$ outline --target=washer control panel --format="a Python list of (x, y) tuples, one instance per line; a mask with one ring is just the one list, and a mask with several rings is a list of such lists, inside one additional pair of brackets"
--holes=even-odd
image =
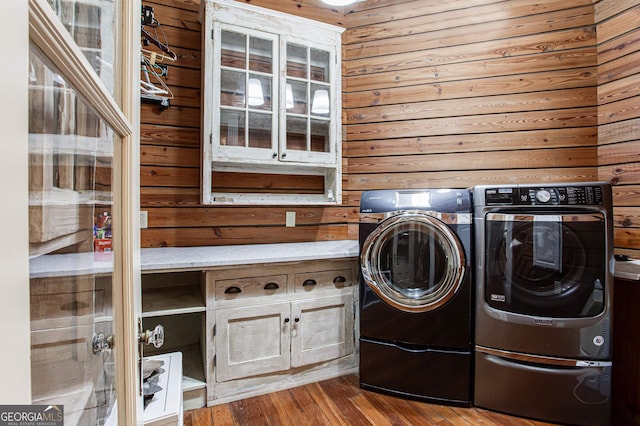
[(599, 186), (587, 185), (589, 186), (547, 186), (497, 187), (485, 188), (485, 201), (487, 205), (603, 205), (603, 188)]

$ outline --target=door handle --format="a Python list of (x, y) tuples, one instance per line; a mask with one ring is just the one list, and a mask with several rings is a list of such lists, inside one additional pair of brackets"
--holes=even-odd
[(93, 334), (91, 342), (92, 351), (94, 355), (99, 355), (113, 348), (115, 344), (114, 337), (113, 335), (106, 336), (103, 332), (99, 332)]
[(164, 328), (162, 325), (158, 325), (152, 330), (147, 330), (143, 332), (139, 335), (139, 342), (146, 345), (152, 345), (156, 348), (162, 347), (164, 343)]

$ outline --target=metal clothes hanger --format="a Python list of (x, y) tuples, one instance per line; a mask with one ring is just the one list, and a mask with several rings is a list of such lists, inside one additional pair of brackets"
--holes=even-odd
[(141, 34), (143, 38), (143, 45), (145, 40), (159, 48), (162, 52), (166, 54), (168, 58), (175, 61), (177, 57), (176, 53), (172, 51), (168, 45), (160, 41), (150, 33), (144, 28), (141, 28)]
[[(174, 98), (173, 93), (158, 73), (154, 69), (155, 65), (150, 62), (144, 55), (141, 55), (141, 71), (144, 77), (140, 81), (140, 90), (141, 100), (152, 103), (158, 103), (165, 108), (170, 106), (170, 99)], [(152, 83), (152, 77), (154, 81)]]
[[(141, 26), (142, 45), (145, 46), (152, 44), (158, 48), (161, 52), (154, 51), (141, 48), (141, 69), (142, 77), (140, 80), (140, 88), (141, 100), (144, 102), (159, 103), (162, 107), (169, 107), (170, 101), (174, 96), (170, 89), (162, 78), (166, 73), (167, 67), (156, 64), (166, 59), (173, 61), (177, 60), (177, 55), (170, 48), (160, 24), (154, 17), (153, 7), (142, 5)], [(148, 31), (145, 27), (153, 28), (155, 35)], [(162, 42), (158, 36), (160, 30), (164, 42)]]

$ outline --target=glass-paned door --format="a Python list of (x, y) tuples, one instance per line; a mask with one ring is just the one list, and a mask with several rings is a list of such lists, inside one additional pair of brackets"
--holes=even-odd
[(65, 424), (93, 425), (110, 416), (115, 401), (114, 358), (111, 349), (114, 330), (111, 304), (113, 260), (112, 255), (113, 159), (115, 139), (114, 132), (83, 100), (58, 72), (48, 64), (40, 51), (34, 48), (31, 52), (29, 138), (30, 173), (29, 177), (30, 275), (32, 400), (34, 404), (64, 406)]
[(216, 60), (220, 65), (213, 68), (219, 73), (220, 89), (216, 95), (220, 106), (218, 155), (233, 158), (273, 159), (276, 152), (277, 122), (277, 97), (278, 89), (276, 51), (278, 44), (275, 35), (247, 30), (243, 31), (218, 27), (219, 37), (216, 41), (220, 43)]
[(336, 100), (332, 99), (334, 91), (332, 87), (332, 50), (311, 46), (307, 43), (285, 42), (284, 68), (286, 75), (286, 82), (284, 91), (285, 107), (283, 141), (284, 146), (283, 150), (286, 154), (283, 159), (290, 161), (313, 162), (333, 162), (332, 125), (332, 110)]
[[(64, 413), (64, 425), (109, 425), (142, 423), (141, 396), (136, 378), (137, 337), (135, 333), (137, 307), (135, 269), (139, 270), (139, 240), (131, 220), (138, 208), (136, 193), (130, 189), (136, 184), (137, 166), (131, 160), (139, 148), (129, 116), (140, 103), (126, 94), (135, 92), (137, 67), (127, 59), (136, 42), (120, 38), (116, 17), (125, 20), (140, 4), (127, 0), (29, 0), (30, 20), (29, 92), (28, 146), (29, 166), (29, 277), (32, 403), (49, 406)], [(134, 307), (133, 314), (126, 314), (125, 304)]]

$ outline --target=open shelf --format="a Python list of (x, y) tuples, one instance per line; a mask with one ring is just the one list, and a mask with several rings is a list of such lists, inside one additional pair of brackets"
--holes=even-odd
[(152, 317), (196, 313), (206, 311), (206, 304), (202, 287), (200, 271), (186, 271), (184, 272), (156, 273), (146, 274), (142, 275), (142, 301), (143, 317)]
[(187, 285), (172, 287), (151, 288), (143, 290), (143, 317), (149, 317), (180, 314), (202, 312), (206, 310), (205, 303), (199, 286)]

